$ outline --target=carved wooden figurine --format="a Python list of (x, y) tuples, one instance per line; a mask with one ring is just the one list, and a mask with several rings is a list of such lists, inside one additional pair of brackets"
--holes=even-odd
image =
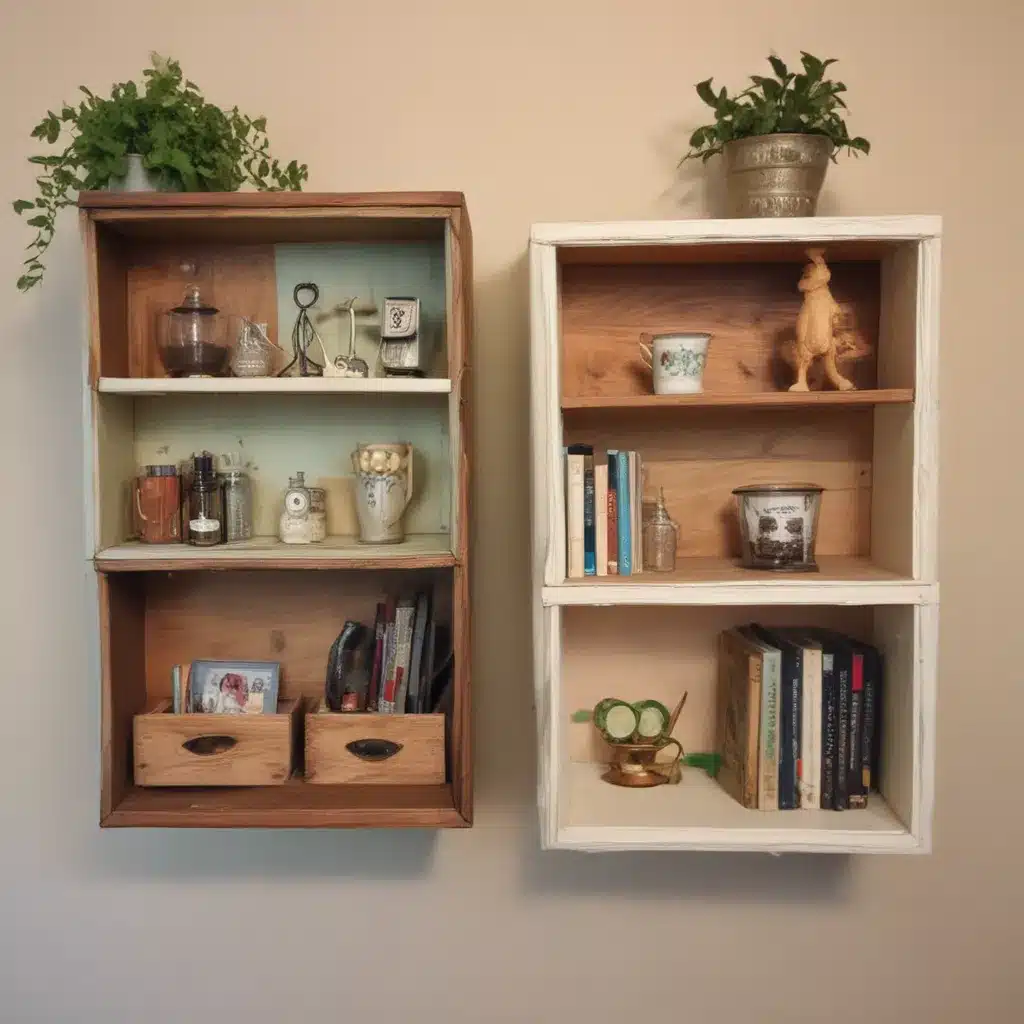
[(841, 312), (829, 289), (831, 274), (824, 260), (824, 251), (820, 249), (808, 249), (809, 261), (797, 286), (803, 294), (803, 303), (796, 322), (796, 340), (793, 359), (798, 378), (789, 391), (808, 391), (807, 372), (815, 358), (822, 357), (827, 378), (839, 390), (852, 390), (856, 385), (840, 374), (837, 365), (837, 345), (836, 334)]

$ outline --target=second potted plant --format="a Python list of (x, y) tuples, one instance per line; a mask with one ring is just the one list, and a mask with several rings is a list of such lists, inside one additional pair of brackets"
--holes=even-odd
[(690, 139), (690, 150), (683, 159), (701, 158), (705, 162), (717, 153), (724, 156), (729, 217), (813, 216), (830, 158), (835, 161), (838, 151), (869, 153), (871, 144), (864, 138), (850, 136), (843, 116), (846, 106), (841, 94), (847, 90), (845, 84), (825, 78), (825, 72), (835, 59), (822, 60), (808, 53), (801, 52), (802, 72), (793, 72), (776, 55), (768, 58), (775, 77), (751, 76), (752, 85), (732, 97), (724, 87), (716, 93), (709, 78), (695, 86), (699, 97), (716, 112), (714, 121), (695, 130)]

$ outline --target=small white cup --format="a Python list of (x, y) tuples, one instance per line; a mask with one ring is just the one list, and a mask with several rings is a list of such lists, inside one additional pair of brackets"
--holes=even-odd
[(656, 335), (642, 334), (640, 345), (643, 361), (652, 370), (654, 394), (690, 394), (703, 392), (703, 375), (711, 333), (667, 333)]

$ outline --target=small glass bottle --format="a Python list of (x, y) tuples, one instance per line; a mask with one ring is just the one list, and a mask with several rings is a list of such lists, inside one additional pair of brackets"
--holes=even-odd
[(188, 543), (198, 546), (211, 546), (221, 543), (224, 518), (223, 511), (223, 495), (221, 485), (214, 467), (213, 455), (205, 451), (197, 456), (193, 456), (193, 471), (188, 503)]
[(643, 568), (655, 571), (674, 571), (675, 565), (678, 528), (665, 509), (663, 489), (659, 489), (659, 494), (655, 507), (643, 528)]
[(250, 478), (243, 467), (241, 456), (237, 454), (224, 455), (221, 475), (224, 491), (224, 538), (227, 542), (247, 540), (252, 537), (252, 498)]

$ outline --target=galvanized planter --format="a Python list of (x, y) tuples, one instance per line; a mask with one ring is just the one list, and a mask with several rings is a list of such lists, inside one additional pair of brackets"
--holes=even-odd
[(728, 215), (732, 217), (792, 217), (813, 216), (833, 148), (832, 141), (823, 135), (779, 133), (746, 138), (726, 143), (723, 150), (726, 174)]

